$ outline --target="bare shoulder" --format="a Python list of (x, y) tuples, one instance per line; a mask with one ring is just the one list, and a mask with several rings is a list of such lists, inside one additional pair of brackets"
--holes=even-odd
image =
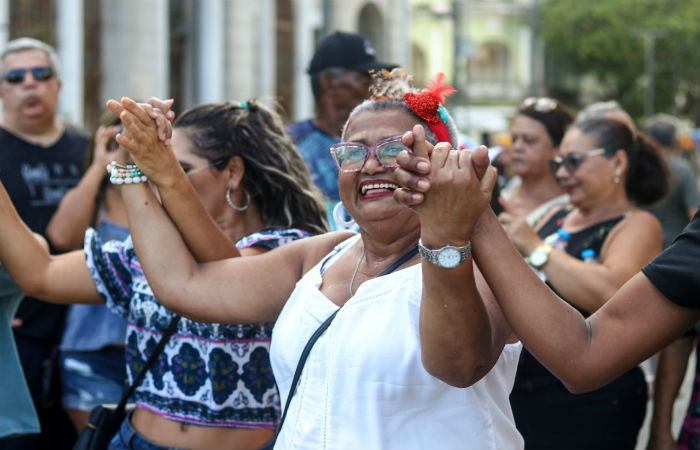
[(636, 208), (629, 213), (628, 219), (633, 220), (636, 225), (647, 227), (651, 227), (655, 229), (661, 230), (661, 225), (658, 219), (652, 214), (646, 211), (641, 209)]
[(645, 211), (635, 208), (609, 232), (601, 251), (602, 259), (618, 265), (620, 259), (630, 261), (638, 261), (634, 264), (646, 264), (663, 249), (663, 235), (660, 223), (656, 217)]
[(624, 231), (624, 235), (629, 235), (629, 233), (639, 236), (662, 236), (662, 231), (661, 224), (655, 216), (648, 212), (634, 207), (627, 216), (614, 227), (613, 233), (618, 233)]
[(308, 271), (324, 257), (333, 250), (336, 245), (353, 236), (358, 234), (354, 232), (344, 231), (339, 231), (335, 232), (330, 232), (300, 240), (295, 241), (280, 248), (280, 250), (286, 250), (286, 253), (295, 255), (301, 263), (300, 266), (300, 275)]

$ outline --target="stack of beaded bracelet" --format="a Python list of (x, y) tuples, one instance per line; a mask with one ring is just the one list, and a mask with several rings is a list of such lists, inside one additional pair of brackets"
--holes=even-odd
[(109, 181), (113, 184), (128, 184), (146, 182), (147, 178), (143, 172), (136, 165), (132, 164), (123, 165), (116, 162), (117, 161), (112, 161), (107, 166), (107, 170), (110, 175)]

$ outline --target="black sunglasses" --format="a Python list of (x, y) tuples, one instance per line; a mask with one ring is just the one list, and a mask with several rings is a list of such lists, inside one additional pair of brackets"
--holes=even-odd
[(586, 158), (592, 156), (604, 155), (612, 152), (603, 148), (598, 148), (582, 153), (571, 153), (563, 157), (556, 157), (548, 161), (549, 166), (553, 174), (557, 172), (561, 166), (564, 166), (567, 171), (571, 174), (575, 172)]
[(12, 84), (17, 84), (22, 83), (25, 79), (28, 70), (31, 72), (34, 79), (41, 82), (51, 79), (54, 75), (54, 73), (51, 67), (43, 67), (35, 67), (27, 69), (25, 68), (21, 68), (9, 70), (4, 76), (5, 81)]

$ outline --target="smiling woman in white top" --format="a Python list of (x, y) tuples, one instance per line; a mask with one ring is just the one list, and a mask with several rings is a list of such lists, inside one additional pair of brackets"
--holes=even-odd
[[(412, 211), (394, 201), (396, 154), (408, 148), (422, 152), (442, 141), (432, 152), (433, 163), (456, 169), (470, 163), (471, 153), (452, 150), (457, 130), (442, 104), (450, 91), (438, 77), (428, 90), (416, 91), (405, 71), (397, 70), (376, 75), (370, 98), (353, 111), (344, 130), (341, 143), (331, 147), (339, 173), (340, 195), (345, 208), (358, 224), (361, 233), (337, 232), (300, 240), (258, 256), (197, 264), (182, 237), (200, 230), (178, 230), (170, 219), (180, 211), (196, 214), (201, 207), (194, 196), (180, 196), (177, 209), (166, 212), (143, 185), (124, 187), (122, 191), (129, 208), (135, 248), (153, 289), (167, 306), (191, 318), (239, 323), (276, 321), (271, 349), (271, 359), (283, 406), (289, 396), (292, 378), (306, 343), (320, 324), (337, 311), (335, 318), (311, 349), (277, 439), (276, 448), (516, 448), (522, 448), (523, 442), (515, 427), (508, 400), (521, 347), (506, 324), (490, 290), (472, 262), (466, 227), (445, 220), (457, 198), (441, 195), (441, 179), (433, 180), (432, 201)], [(122, 119), (129, 134), (120, 138), (138, 166), (157, 184), (160, 194), (186, 182), (180, 174), (163, 172), (172, 154), (158, 141), (152, 120), (134, 103), (124, 99)], [(469, 327), (422, 342), (422, 307), (427, 303), (440, 303), (444, 315), (466, 317)], [(453, 372), (436, 377), (429, 370), (441, 361), (425, 360), (425, 348), (456, 341), (464, 343)], [(482, 186), (474, 173), (459, 177), (459, 197), (475, 196)]]

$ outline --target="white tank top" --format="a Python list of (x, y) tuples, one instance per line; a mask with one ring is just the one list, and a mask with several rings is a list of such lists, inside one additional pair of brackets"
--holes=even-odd
[[(520, 343), (506, 345), (497, 363), (487, 375), (469, 388), (455, 388), (428, 374), (423, 367), (421, 360), (418, 323), (422, 283), (421, 265), (416, 265), (364, 282), (338, 313), (332, 324), (318, 340), (309, 355), (275, 448), (286, 449), (523, 449), (523, 441), (515, 426), (509, 400), (521, 347)], [(285, 405), (299, 357), (310, 336), (338, 307), (320, 292), (321, 276), (320, 263), (299, 281), (276, 322), (272, 335), (271, 356), (273, 371), (279, 388), (281, 404)], [(354, 236), (342, 244), (347, 249), (358, 239)]]

